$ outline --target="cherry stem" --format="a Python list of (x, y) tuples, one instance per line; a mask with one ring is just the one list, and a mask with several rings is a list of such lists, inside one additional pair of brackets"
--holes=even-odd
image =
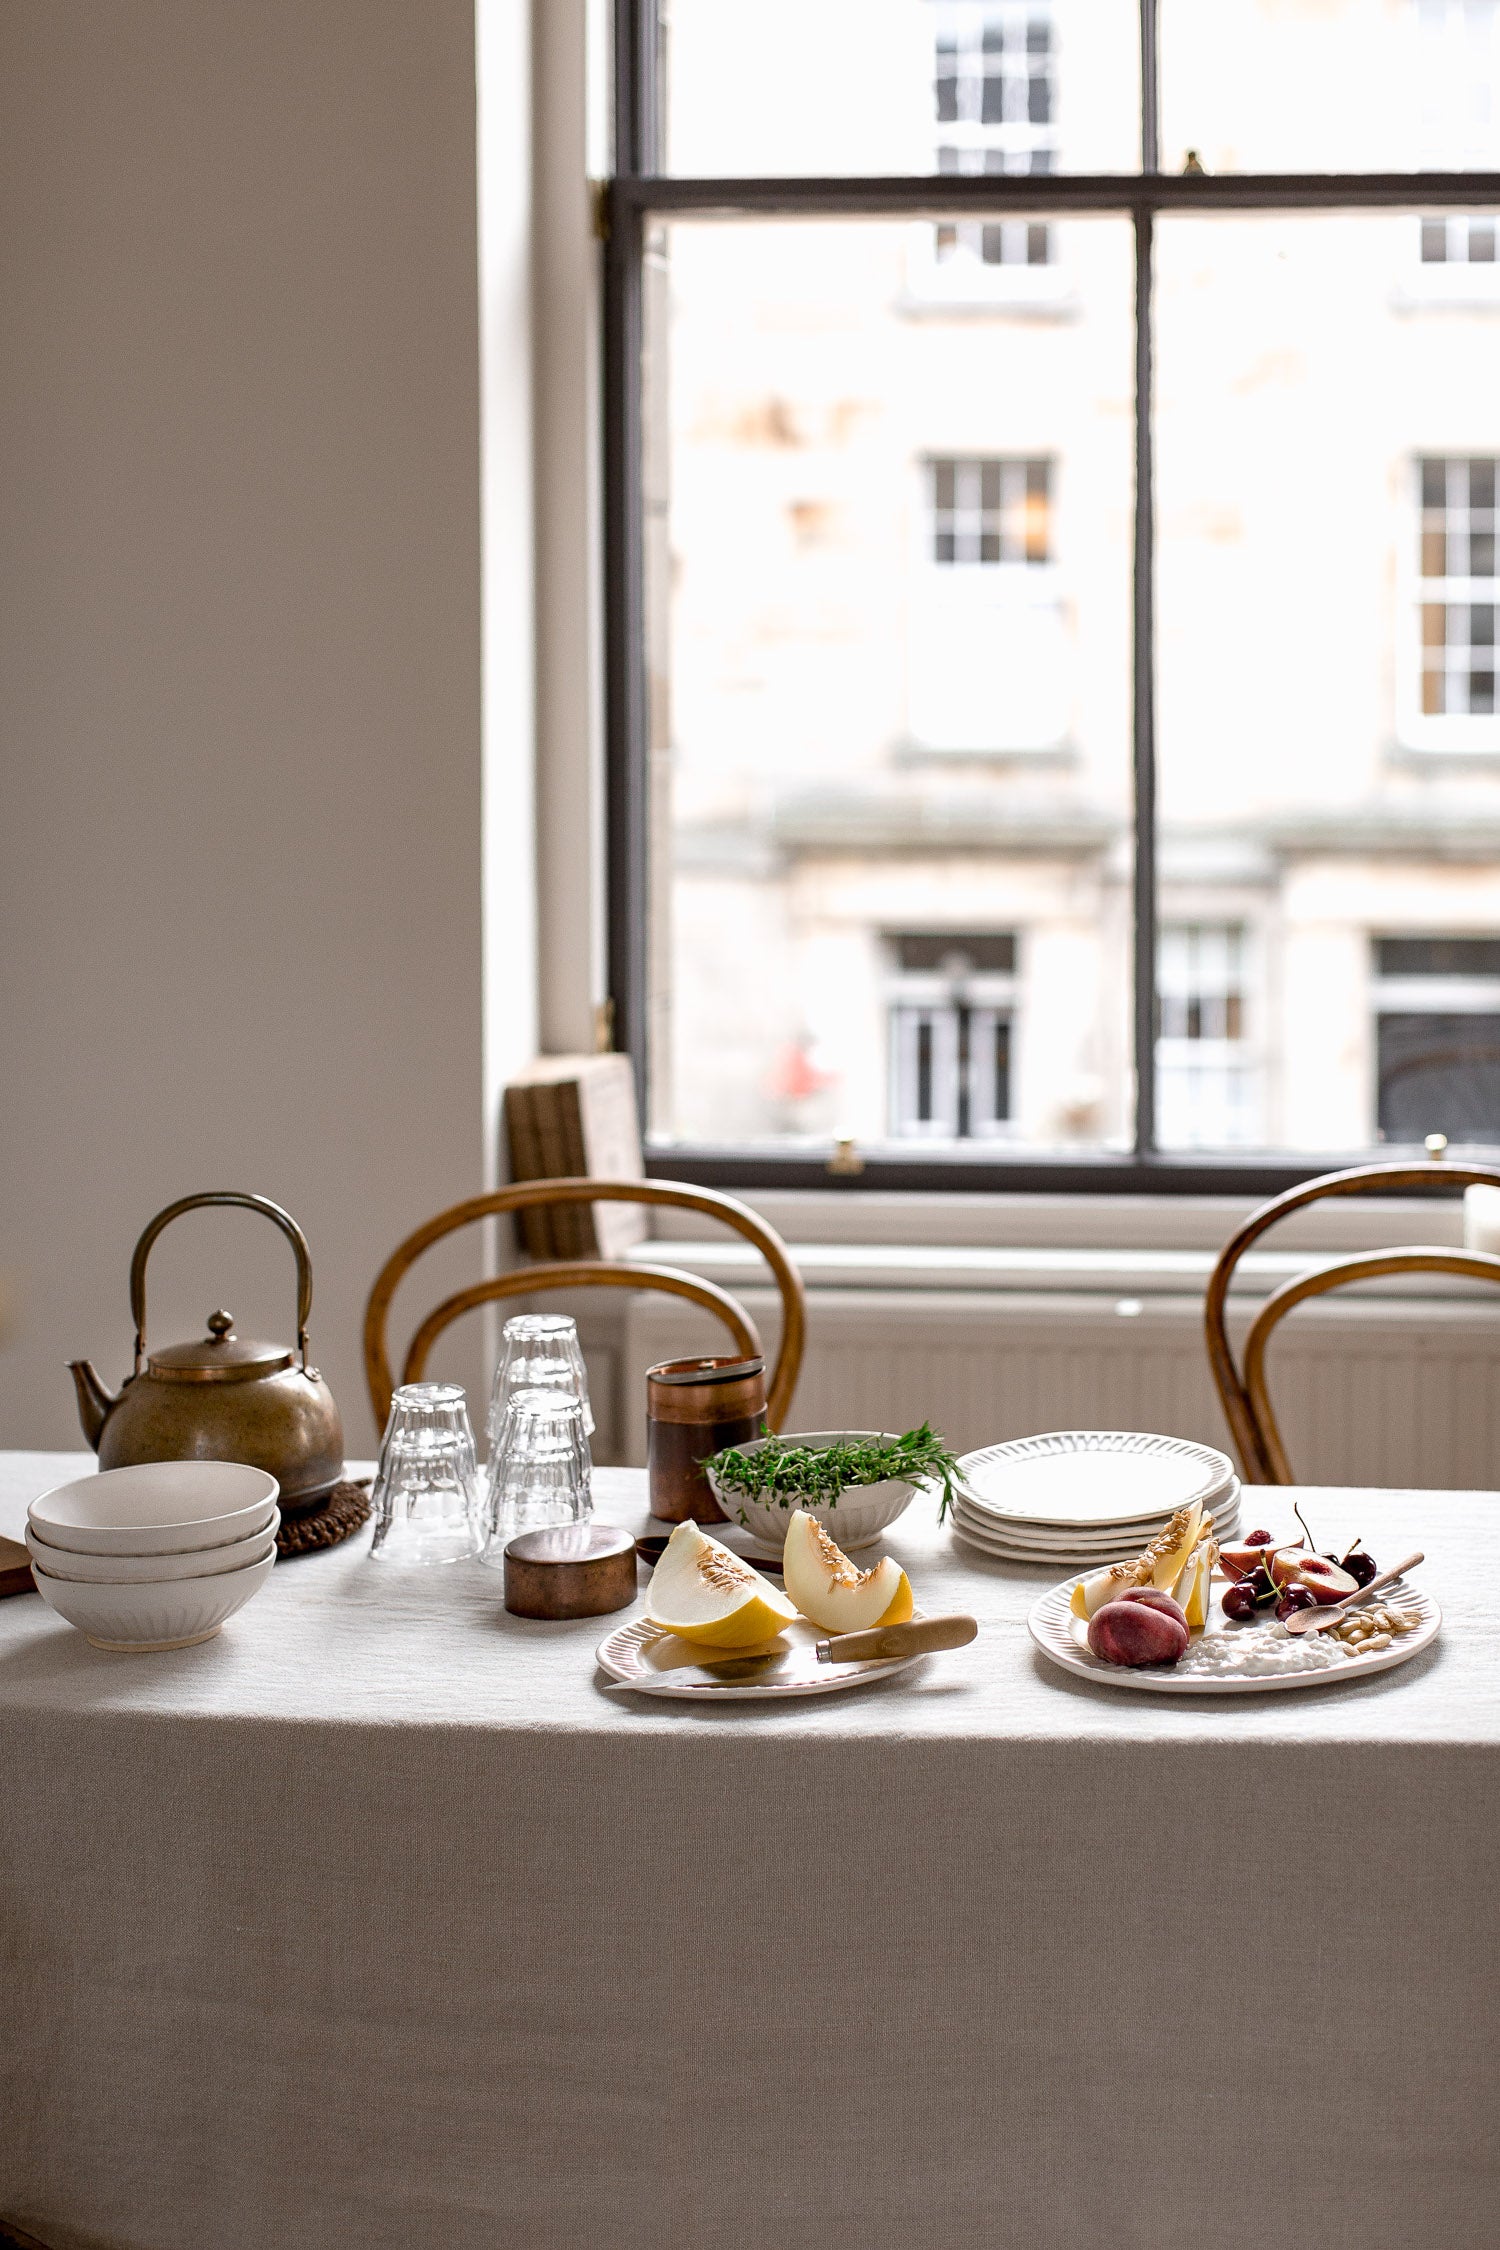
[(1294, 1501), (1293, 1510), (1301, 1527), (1311, 1553), (1317, 1552), (1314, 1538), (1301, 1512), (1300, 1505)]
[(1345, 1566), (1350, 1556), (1360, 1551), (1362, 1544), (1362, 1536), (1357, 1537), (1346, 1550), (1341, 1560), (1341, 1567)]

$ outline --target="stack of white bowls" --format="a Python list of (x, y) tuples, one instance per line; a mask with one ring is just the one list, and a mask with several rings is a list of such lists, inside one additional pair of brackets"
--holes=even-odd
[(1239, 1486), (1232, 1462), (1217, 1449), (1173, 1437), (1141, 1432), (1066, 1431), (993, 1445), (960, 1458), (961, 1486), (953, 1511), (953, 1529), (967, 1543), (998, 1558), (1054, 1565), (1057, 1569), (1102, 1567), (1137, 1555), (1180, 1508), (1195, 1500), (1213, 1517), (1216, 1537), (1231, 1540), (1239, 1528)]
[(245, 1464), (180, 1460), (102, 1471), (54, 1489), (29, 1508), (26, 1536), (36, 1586), (46, 1604), (101, 1649), (141, 1652), (187, 1647), (210, 1637), (263, 1586), (275, 1562), (279, 1486), (274, 1476)]

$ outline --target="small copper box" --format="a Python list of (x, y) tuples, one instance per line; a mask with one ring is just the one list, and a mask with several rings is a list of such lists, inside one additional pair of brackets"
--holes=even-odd
[(506, 1545), (504, 1560), (504, 1602), (507, 1610), (521, 1616), (543, 1619), (565, 1619), (604, 1615), (630, 1604), (637, 1592), (636, 1548), (633, 1536), (616, 1526), (590, 1521), (552, 1525), (518, 1534)]

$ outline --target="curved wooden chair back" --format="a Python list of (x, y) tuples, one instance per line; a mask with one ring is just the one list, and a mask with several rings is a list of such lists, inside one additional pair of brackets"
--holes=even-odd
[[(752, 1244), (770, 1267), (780, 1295), (782, 1316), (779, 1347), (768, 1385), (767, 1420), (779, 1431), (795, 1390), (805, 1345), (806, 1303), (803, 1283), (779, 1235), (744, 1204), (714, 1190), (665, 1181), (558, 1178), (518, 1183), (469, 1199), (444, 1211), (410, 1234), (387, 1259), (371, 1290), (364, 1321), (364, 1370), (377, 1428), (386, 1426), (394, 1385), (385, 1336), (390, 1306), (399, 1282), (424, 1252), (449, 1234), (488, 1217), (549, 1204), (616, 1201), (690, 1209), (720, 1220)], [(420, 1325), (408, 1345), (399, 1381), (421, 1381), (434, 1343), (455, 1320), (484, 1303), (560, 1289), (596, 1286), (664, 1292), (693, 1302), (713, 1313), (727, 1328), (740, 1355), (758, 1355), (762, 1347), (754, 1323), (730, 1295), (714, 1283), (669, 1267), (600, 1260), (528, 1264), (489, 1278), (446, 1297)]]
[(1287, 1485), (1295, 1481), (1268, 1394), (1266, 1351), (1277, 1324), (1299, 1303), (1355, 1282), (1404, 1273), (1441, 1272), (1500, 1282), (1500, 1257), (1424, 1245), (1363, 1253), (1311, 1269), (1275, 1289), (1258, 1312), (1246, 1339), (1243, 1369), (1236, 1362), (1227, 1327), (1227, 1302), (1235, 1269), (1246, 1251), (1274, 1225), (1297, 1209), (1326, 1198), (1500, 1184), (1500, 1169), (1428, 1163), (1371, 1165), (1320, 1176), (1265, 1203), (1249, 1216), (1219, 1255), (1205, 1295), (1205, 1331), (1210, 1366), (1247, 1482)]

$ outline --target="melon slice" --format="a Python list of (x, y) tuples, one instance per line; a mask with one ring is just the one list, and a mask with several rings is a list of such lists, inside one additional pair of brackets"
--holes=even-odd
[(1184, 1612), (1191, 1632), (1200, 1633), (1206, 1625), (1211, 1597), (1211, 1575), (1214, 1548), (1211, 1538), (1206, 1535), (1200, 1538), (1172, 1589), (1172, 1595)]
[(1179, 1576), (1198, 1539), (1203, 1510), (1200, 1503), (1195, 1501), (1175, 1513), (1165, 1528), (1145, 1549), (1142, 1560), (1149, 1560), (1152, 1567), (1150, 1582), (1159, 1590), (1167, 1591)]
[(1178, 1579), (1201, 1533), (1202, 1505), (1194, 1501), (1176, 1512), (1167, 1524), (1135, 1559), (1108, 1567), (1079, 1580), (1069, 1601), (1073, 1615), (1090, 1620), (1107, 1602), (1129, 1589), (1148, 1586), (1167, 1592)]
[(908, 1620), (913, 1612), (912, 1591), (905, 1572), (889, 1556), (862, 1573), (836, 1545), (820, 1522), (807, 1511), (797, 1510), (790, 1519), (783, 1554), (783, 1574), (786, 1591), (804, 1616), (830, 1633), (855, 1632)]
[(688, 1520), (676, 1527), (652, 1576), (645, 1613), (655, 1623), (689, 1641), (725, 1648), (745, 1648), (774, 1637), (799, 1614), (791, 1601), (743, 1559)]

